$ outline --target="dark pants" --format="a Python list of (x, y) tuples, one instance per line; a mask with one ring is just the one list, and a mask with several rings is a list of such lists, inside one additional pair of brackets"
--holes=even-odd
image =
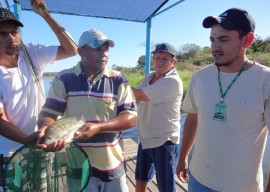
[(170, 141), (167, 141), (161, 146), (154, 148), (146, 149), (142, 149), (141, 143), (139, 144), (137, 156), (137, 161), (135, 175), (137, 181), (142, 182), (147, 182), (151, 180), (156, 171), (157, 184), (160, 192), (173, 192), (176, 190), (175, 183), (175, 178), (174, 178), (176, 167), (178, 160), (179, 149), (179, 145), (175, 144)]

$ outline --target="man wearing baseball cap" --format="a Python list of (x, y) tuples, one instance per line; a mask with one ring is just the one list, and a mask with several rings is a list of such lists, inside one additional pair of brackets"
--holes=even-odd
[[(16, 150), (26, 143), (30, 141), (38, 136), (37, 127), (37, 117), (45, 100), (44, 96), (42, 95), (43, 91), (42, 75), (45, 67), (48, 63), (52, 63), (56, 60), (64, 59), (73, 56), (77, 54), (77, 46), (63, 32), (61, 26), (57, 25), (54, 19), (48, 12), (48, 10), (44, 0), (31, 0), (31, 4), (34, 11), (44, 19), (54, 32), (59, 41), (59, 45), (52, 46), (48, 46), (30, 43), (23, 46), (20, 33), (20, 27), (24, 26), (13, 14), (10, 10), (1, 7), (0, 10), (0, 135), (0, 151), (4, 157), (8, 156), (12, 150)], [(40, 84), (37, 84), (37, 79), (39, 79)], [(35, 71), (35, 75), (33, 75), (33, 71)]]
[(74, 141), (83, 148), (88, 155), (91, 163), (92, 173), (87, 188), (87, 192), (105, 192), (109, 191), (126, 192), (128, 191), (124, 166), (124, 160), (121, 146), (122, 140), (122, 136), (121, 131), (130, 128), (136, 124), (136, 102), (127, 79), (118, 71), (112, 70), (106, 67), (109, 60), (109, 51), (110, 47), (114, 47), (114, 42), (106, 37), (104, 33), (97, 29), (93, 29), (83, 32), (79, 40), (78, 47), (78, 52), (81, 58), (77, 65), (70, 69), (63, 70), (57, 75), (53, 82), (39, 118), (39, 126), (41, 133), (38, 147), (48, 151), (52, 151), (59, 150), (65, 146), (65, 142), (61, 140), (47, 145), (43, 143), (44, 132), (48, 125), (52, 124), (59, 116), (70, 117), (85, 118), (86, 124), (75, 134)]
[(155, 50), (152, 52), (153, 56), (153, 61), (154, 71), (144, 77), (137, 87), (132, 89), (137, 101), (140, 103), (138, 111), (138, 118), (137, 125), (140, 142), (138, 148), (136, 170), (135, 174), (136, 182), (136, 191), (142, 192), (146, 190), (147, 184), (152, 178), (155, 171), (156, 173), (158, 188), (160, 192), (172, 192), (176, 190), (174, 176), (179, 152), (180, 132), (180, 110), (183, 93), (183, 84), (175, 67), (177, 62), (175, 49), (171, 44), (165, 43), (160, 43), (155, 46)]
[[(246, 55), (247, 48), (251, 45), (254, 38), (255, 23), (251, 15), (245, 10), (237, 8), (232, 8), (227, 10), (218, 16), (208, 16), (203, 21), (203, 28), (211, 28), (210, 36), (212, 56), (214, 60), (214, 64), (208, 66), (196, 72), (192, 75), (182, 108), (188, 114), (185, 121), (181, 151), (179, 161), (177, 167), (177, 174), (180, 180), (184, 182), (188, 182), (188, 192), (195, 192), (233, 191), (238, 192), (264, 192), (263, 183), (262, 160), (264, 152), (267, 135), (267, 131), (270, 127), (270, 68), (248, 59)], [(188, 165), (188, 156), (194, 143), (194, 147), (190, 163)]]
[(83, 32), (79, 40), (78, 47), (79, 48), (84, 47), (82, 46), (87, 45), (93, 48), (97, 48), (101, 46), (103, 43), (108, 42), (108, 43), (110, 47), (114, 47), (114, 42), (111, 40), (107, 39), (107, 37), (100, 31), (96, 29), (91, 29), (91, 30)]

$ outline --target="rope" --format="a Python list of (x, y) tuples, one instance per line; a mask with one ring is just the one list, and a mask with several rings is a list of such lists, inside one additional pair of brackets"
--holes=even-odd
[(53, 21), (53, 23), (54, 21), (56, 25), (57, 24), (62, 30), (65, 35), (77, 46), (76, 42), (72, 39), (71, 35), (67, 32), (65, 28), (63, 27), (52, 17), (51, 16), (48, 12), (48, 11), (44, 9), (41, 7), (38, 8), (41, 9), (45, 12), (46, 15), (51, 17)]
[(11, 11), (10, 8), (10, 6), (7, 0), (4, 0), (6, 4), (9, 11)]
[[(43, 91), (41, 83), (39, 77), (38, 79), (38, 74), (34, 65), (31, 59), (31, 57), (30, 57), (24, 44), (22, 42), (22, 48), (25, 54), (23, 55), (25, 55), (28, 62), (26, 63), (29, 63), (31, 67), (31, 71), (34, 77), (39, 89), (41, 93), (45, 100), (46, 97), (44, 91)], [(51, 16), (47, 11), (48, 10), (46, 10), (41, 7), (38, 7), (43, 10), (46, 15), (47, 13), (47, 16), (51, 17), (53, 21), (56, 24), (60, 27), (65, 35), (77, 46), (77, 44), (75, 42), (65, 29), (66, 28), (64, 28), (52, 17)]]
[(30, 65), (32, 74), (35, 79), (35, 81), (44, 99), (46, 98), (39, 78), (38, 77), (38, 73), (34, 65), (28, 52), (23, 42), (22, 41), (21, 46), (25, 56), (26, 62)]
[[(25, 56), (26, 62), (30, 65), (31, 69), (31, 71), (39, 89), (43, 97), (46, 98), (39, 78), (38, 77), (38, 73), (35, 67), (27, 50), (23, 42), (22, 41), (21, 46)], [(75, 42), (67, 31), (52, 17), (51, 16), (46, 10), (41, 7), (38, 8), (43, 10), (46, 15), (50, 17), (51, 17), (53, 21), (56, 24), (61, 28), (63, 32), (68, 38), (70, 40), (77, 46), (76, 42)], [(10, 6), (7, 0), (4, 0), (10, 12)], [(1, 6), (2, 8), (2, 5), (0, 1)]]

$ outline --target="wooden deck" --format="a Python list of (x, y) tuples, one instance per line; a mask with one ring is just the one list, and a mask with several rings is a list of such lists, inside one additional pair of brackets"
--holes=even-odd
[[(127, 171), (126, 171), (128, 187), (129, 187), (129, 192), (135, 192), (135, 173), (137, 149), (138, 144), (134, 141), (131, 139), (124, 139), (124, 156), (126, 163), (126, 167)], [(176, 191), (179, 192), (187, 192), (187, 184), (183, 183), (175, 176), (176, 182)], [(154, 176), (153, 180), (147, 184), (147, 191), (150, 192), (158, 192), (156, 177)]]

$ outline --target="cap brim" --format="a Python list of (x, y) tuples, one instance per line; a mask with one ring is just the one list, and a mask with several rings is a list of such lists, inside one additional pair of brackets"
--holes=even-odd
[(114, 45), (115, 45), (113, 41), (108, 39), (104, 39), (106, 40), (101, 40), (91, 41), (87, 43), (84, 43), (82, 39), (82, 41), (79, 41), (78, 46), (78, 48), (80, 48), (86, 45), (88, 45), (90, 47), (95, 49), (99, 47), (106, 42), (108, 42), (110, 47), (114, 47)]
[(11, 22), (15, 23), (16, 24), (21, 27), (23, 27), (23, 24), (17, 20), (13, 19), (6, 19), (1, 21), (0, 22), (0, 23)]
[(203, 27), (206, 28), (211, 28), (212, 26), (221, 22), (221, 19), (219, 17), (209, 16), (210, 17), (206, 17), (203, 21)]
[(100, 40), (99, 43), (101, 45), (106, 42), (108, 42), (110, 47), (114, 47), (114, 45), (115, 45), (113, 41), (109, 39), (104, 39), (106, 40)]
[(151, 54), (155, 54), (157, 52), (166, 52), (174, 56), (176, 56), (176, 55), (168, 51), (164, 50), (156, 50), (151, 52), (153, 53)]
[[(89, 46), (95, 49), (99, 47), (106, 42), (108, 42), (110, 47), (114, 47), (114, 45), (115, 45), (113, 41), (108, 39), (103, 39), (105, 40), (100, 40), (92, 41), (86, 44)], [(83, 45), (79, 46), (77, 47), (80, 47), (85, 46)]]
[(202, 24), (204, 28), (210, 28), (215, 25), (218, 24), (220, 24), (224, 29), (231, 30), (235, 30), (239, 29), (239, 27), (235, 25), (227, 19), (221, 18), (223, 17), (214, 16), (210, 16), (208, 17), (203, 20), (203, 24)]

